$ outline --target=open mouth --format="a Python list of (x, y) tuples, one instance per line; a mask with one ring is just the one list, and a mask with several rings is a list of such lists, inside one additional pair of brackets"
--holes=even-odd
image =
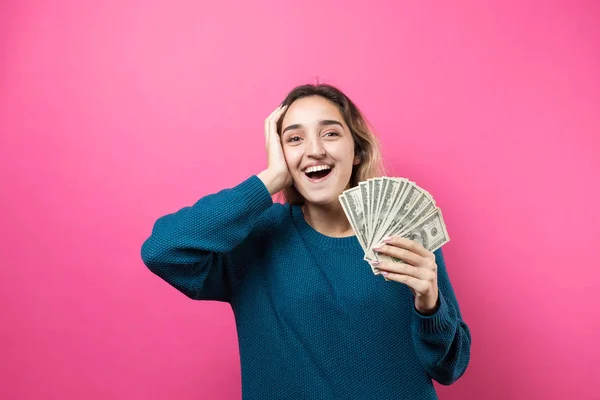
[[(305, 172), (306, 176), (312, 181), (318, 181), (325, 178), (331, 173), (332, 169), (332, 167), (326, 166), (321, 166), (323, 167), (312, 168), (308, 168)], [(306, 172), (309, 171), (311, 172)]]

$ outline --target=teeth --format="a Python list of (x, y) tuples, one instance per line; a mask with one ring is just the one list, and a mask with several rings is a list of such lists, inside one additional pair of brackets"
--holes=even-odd
[(318, 171), (329, 169), (331, 169), (331, 167), (327, 165), (317, 165), (319, 166), (314, 166), (310, 167), (305, 170), (305, 173), (317, 172)]

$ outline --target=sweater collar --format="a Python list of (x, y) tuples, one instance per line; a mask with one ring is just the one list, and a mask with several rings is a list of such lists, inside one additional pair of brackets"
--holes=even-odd
[(346, 237), (333, 237), (322, 234), (313, 228), (306, 220), (300, 205), (290, 205), (292, 217), (297, 228), (303, 237), (309, 242), (317, 246), (325, 248), (352, 248), (360, 245), (356, 236), (355, 235)]

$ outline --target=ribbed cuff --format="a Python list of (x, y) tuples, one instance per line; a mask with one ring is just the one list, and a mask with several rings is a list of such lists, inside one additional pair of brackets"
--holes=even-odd
[(253, 175), (233, 188), (244, 200), (248, 209), (250, 218), (253, 218), (259, 215), (273, 205), (273, 200), (267, 188), (257, 175)]
[(413, 312), (412, 324), (414, 332), (422, 334), (433, 334), (446, 331), (452, 326), (454, 317), (452, 312), (440, 290), (439, 295), (439, 306), (435, 313), (431, 315), (426, 315), (420, 314), (415, 308)]

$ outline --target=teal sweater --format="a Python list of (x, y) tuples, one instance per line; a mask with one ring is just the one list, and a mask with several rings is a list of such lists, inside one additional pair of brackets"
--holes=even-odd
[(149, 238), (142, 244), (141, 255), (146, 266), (155, 274), (192, 299), (229, 302), (233, 311), (238, 332), (243, 399), (437, 399), (432, 379), (444, 385), (452, 384), (465, 372), (470, 358), (470, 331), (462, 319), (440, 249), (435, 252), (439, 275), (440, 307), (433, 316), (424, 316), (415, 311), (412, 292), (404, 285), (373, 274), (356, 237), (334, 238), (320, 234), (304, 220), (301, 207), (275, 203), (261, 180), (254, 175), (235, 187), (205, 196), (193, 205), (157, 219)]

